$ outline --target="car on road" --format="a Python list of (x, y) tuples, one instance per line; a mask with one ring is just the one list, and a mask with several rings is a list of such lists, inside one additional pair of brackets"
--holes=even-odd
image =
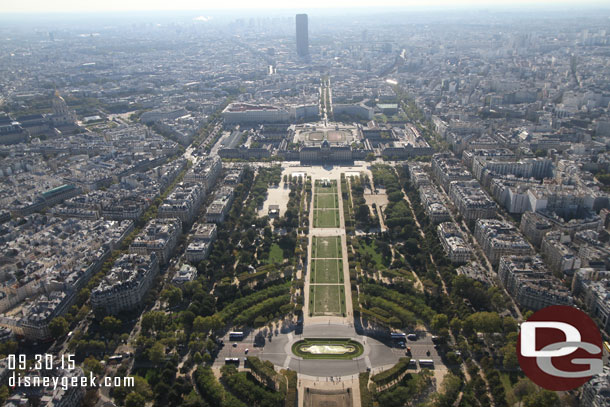
[(407, 339), (413, 341), (417, 340), (417, 335), (413, 333), (407, 335)]
[(237, 347), (237, 343), (233, 343), (233, 345), (232, 345), (234, 348)]
[(406, 356), (411, 356), (411, 347), (407, 347), (406, 352), (405, 351)]
[(245, 354), (248, 354), (249, 350), (247, 347), (245, 350)]

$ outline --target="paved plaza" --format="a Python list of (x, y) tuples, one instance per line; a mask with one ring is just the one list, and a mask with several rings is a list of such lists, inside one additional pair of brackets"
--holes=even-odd
[[(216, 360), (215, 365), (220, 366), (224, 364), (225, 358), (243, 358), (249, 356), (257, 356), (264, 360), (268, 360), (280, 368), (289, 368), (303, 375), (313, 377), (322, 381), (331, 376), (338, 378), (354, 375), (370, 369), (373, 374), (393, 366), (400, 358), (405, 356), (405, 349), (395, 346), (382, 332), (378, 333), (378, 339), (368, 335), (358, 335), (352, 325), (328, 324), (319, 324), (304, 327), (302, 333), (297, 335), (294, 330), (279, 331), (273, 334), (270, 339), (265, 337), (264, 346), (255, 346), (255, 337), (258, 330), (250, 332), (243, 341), (229, 342), (228, 334), (224, 339), (224, 345)], [(364, 353), (358, 358), (351, 360), (305, 360), (293, 355), (291, 350), (292, 344), (304, 338), (343, 338), (352, 339), (364, 345)], [(442, 364), (441, 358), (436, 351), (430, 335), (424, 333), (415, 341), (408, 341), (407, 346), (411, 347), (412, 358), (417, 360), (422, 359), (432, 359), (435, 363), (435, 369)], [(430, 350), (430, 357), (426, 354)], [(377, 334), (371, 331), (370, 335)], [(247, 356), (244, 350), (248, 349)]]

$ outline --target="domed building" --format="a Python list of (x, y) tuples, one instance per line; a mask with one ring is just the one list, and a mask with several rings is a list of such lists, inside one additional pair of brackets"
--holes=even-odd
[(56, 90), (55, 96), (52, 102), (52, 107), (53, 113), (51, 117), (51, 122), (53, 126), (70, 126), (76, 124), (76, 116), (74, 111), (70, 110), (67, 104), (61, 95)]

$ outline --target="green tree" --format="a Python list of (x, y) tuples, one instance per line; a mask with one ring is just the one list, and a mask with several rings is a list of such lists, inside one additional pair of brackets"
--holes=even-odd
[(150, 361), (155, 364), (160, 364), (163, 360), (165, 356), (165, 348), (161, 342), (155, 342), (151, 348), (147, 350), (147, 355)]
[(438, 332), (442, 329), (447, 329), (448, 327), (448, 319), (447, 315), (443, 314), (437, 314), (432, 318), (431, 323), (431, 327), (433, 331)]
[(101, 326), (104, 331), (114, 333), (119, 331), (121, 327), (122, 323), (119, 319), (113, 316), (105, 316), (101, 323)]
[(88, 288), (84, 288), (79, 291), (79, 292), (76, 299), (76, 303), (80, 306), (82, 306), (90, 297), (90, 291)]
[(460, 331), (462, 326), (462, 323), (460, 319), (456, 317), (455, 317), (451, 320), (450, 325), (450, 327), (453, 332), (457, 335)]
[(164, 312), (160, 311), (151, 311), (143, 314), (141, 322), (142, 332), (147, 333), (152, 330), (156, 331), (160, 331), (166, 328), (167, 316)]
[(52, 336), (56, 339), (61, 337), (67, 333), (69, 328), (69, 324), (64, 317), (55, 317), (49, 324), (49, 329)]
[(389, 201), (392, 202), (397, 202), (402, 200), (404, 196), (402, 192), (400, 190), (389, 193), (387, 196)]
[(464, 330), (468, 324), (468, 330), (473, 329), (477, 332), (491, 333), (498, 332), (502, 332), (503, 329), (502, 320), (497, 313), (493, 312), (479, 312), (470, 315), (465, 321), (463, 326)]
[(0, 403), (4, 404), (9, 395), (9, 390), (7, 386), (6, 385), (2, 385), (0, 388)]
[(184, 398), (183, 402), (183, 406), (186, 407), (202, 407), (204, 406), (203, 401), (201, 398), (193, 388), (188, 395)]
[(541, 391), (527, 396), (523, 399), (524, 403), (524, 407), (553, 407), (559, 405), (559, 399), (558, 395), (554, 392), (546, 390)]
[(196, 332), (203, 333), (207, 333), (210, 329), (211, 324), (210, 323), (210, 317), (206, 317), (198, 316), (193, 320), (192, 327), (193, 331)]
[(504, 368), (508, 370), (512, 370), (517, 369), (518, 365), (518, 361), (516, 351), (516, 343), (511, 342), (502, 348), (503, 360), (503, 364)]
[(142, 395), (148, 400), (152, 399), (153, 394), (150, 386), (148, 382), (145, 378), (136, 375), (134, 378), (135, 385), (134, 387), (137, 392)]
[(254, 321), (254, 326), (256, 327), (260, 327), (264, 325), (267, 321), (267, 320), (264, 316), (260, 315), (256, 317)]
[(462, 380), (457, 376), (451, 373), (447, 373), (444, 377), (442, 387), (442, 392), (437, 395), (436, 406), (446, 407), (452, 406), (458, 395), (462, 384)]
[(174, 307), (179, 305), (182, 302), (183, 296), (182, 290), (179, 287), (171, 287), (166, 289), (162, 291), (161, 296), (163, 300), (167, 301), (170, 307)]
[(546, 156), (547, 153), (546, 150), (541, 149), (537, 149), (535, 152), (535, 156), (538, 157), (542, 157)]
[(96, 374), (101, 374), (103, 371), (103, 367), (101, 363), (94, 357), (90, 356), (84, 360), (83, 365), (86, 371), (88, 371), (92, 372)]
[(517, 332), (518, 330), (518, 324), (516, 320), (512, 317), (508, 316), (503, 318), (503, 329), (505, 334), (508, 334), (512, 332)]
[(146, 406), (146, 402), (145, 398), (141, 395), (135, 392), (131, 392), (133, 393), (128, 394), (126, 398), (125, 399), (125, 406), (128, 407), (144, 407)]
[(86, 305), (82, 305), (77, 314), (75, 318), (79, 321), (83, 320), (89, 313), (92, 310)]

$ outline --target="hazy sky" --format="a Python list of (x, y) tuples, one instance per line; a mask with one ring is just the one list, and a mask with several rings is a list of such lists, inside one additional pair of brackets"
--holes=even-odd
[(439, 7), (453, 8), (470, 7), (529, 6), (533, 4), (555, 6), (559, 3), (577, 8), (585, 3), (591, 5), (608, 6), (608, 0), (586, 0), (578, 2), (573, 0), (457, 0), (316, 0), (304, 0), (288, 2), (284, 0), (230, 0), (225, 2), (221, 1), (198, 0), (56, 0), (0, 0), (0, 13), (15, 12), (25, 12), (29, 13), (44, 12), (83, 12), (106, 11), (149, 10), (203, 10), (244, 9), (296, 9), (333, 8), (402, 7), (434, 8)]

